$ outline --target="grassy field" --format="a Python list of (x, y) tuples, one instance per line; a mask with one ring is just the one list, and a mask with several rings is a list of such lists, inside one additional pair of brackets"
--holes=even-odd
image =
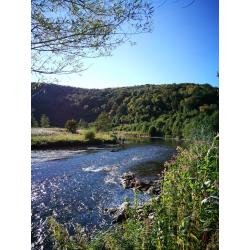
[(84, 129), (86, 130), (78, 130), (77, 133), (73, 134), (69, 132), (65, 131), (67, 130), (63, 128), (32, 128), (31, 131), (31, 145), (32, 149), (53, 148), (68, 147), (75, 146), (79, 146), (98, 145), (108, 143), (115, 143), (116, 141), (111, 135), (110, 133), (99, 132), (95, 134), (95, 138), (91, 140), (86, 139), (85, 134), (90, 130)]

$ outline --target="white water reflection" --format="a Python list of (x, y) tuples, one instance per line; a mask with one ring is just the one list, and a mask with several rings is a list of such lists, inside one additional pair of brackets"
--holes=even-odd
[[(121, 204), (127, 196), (131, 200), (133, 200), (134, 195), (132, 190), (123, 189), (120, 183), (120, 177), (124, 172), (133, 171), (138, 176), (142, 178), (155, 178), (158, 173), (162, 170), (163, 164), (175, 151), (171, 146), (157, 145), (134, 145), (127, 147), (114, 150), (106, 148), (101, 149), (93, 148), (89, 150), (58, 150), (32, 151), (32, 237), (33, 249), (51, 249), (46, 224), (46, 218), (51, 215), (55, 216), (58, 221), (66, 225), (70, 229), (73, 223), (79, 223), (91, 232), (105, 228), (109, 226), (111, 222), (111, 216), (104, 213), (105, 208), (115, 207)], [(150, 198), (145, 195), (141, 195), (139, 199), (144, 200)]]

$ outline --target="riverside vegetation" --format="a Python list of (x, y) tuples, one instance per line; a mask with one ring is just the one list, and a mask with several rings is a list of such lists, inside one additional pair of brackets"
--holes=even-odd
[(218, 175), (219, 171), (218, 166), (218, 145), (219, 139), (217, 135), (213, 140), (201, 141), (195, 141), (186, 148), (178, 148), (178, 154), (176, 158), (166, 163), (162, 179), (162, 191), (160, 195), (157, 199), (153, 198), (140, 209), (136, 201), (134, 206), (129, 208), (126, 213), (126, 220), (105, 232), (100, 233), (91, 239), (83, 229), (78, 225), (75, 226), (75, 235), (70, 235), (65, 227), (57, 222), (54, 218), (50, 218), (49, 223), (52, 234), (55, 249), (102, 249), (106, 250), (141, 249), (204, 249), (209, 250), (214, 249), (218, 249), (219, 231), (219, 226), (218, 222), (219, 214), (219, 190)]
[[(219, 208), (219, 174), (218, 149), (219, 137), (215, 136), (218, 132), (218, 89), (207, 84), (201, 85), (194, 84), (150, 85), (99, 90), (93, 89), (84, 89), (60, 86), (52, 84), (44, 84), (32, 83), (32, 117), (34, 127), (38, 125), (36, 121), (44, 114), (48, 115), (51, 126), (63, 127), (67, 120), (74, 119), (85, 128), (77, 133), (70, 133), (61, 128), (53, 129), (57, 132), (47, 135), (39, 133), (32, 135), (32, 145), (52, 144), (61, 141), (70, 141), (74, 144), (79, 141), (79, 145), (111, 140), (116, 141), (114, 134), (126, 136), (154, 136), (186, 138), (191, 139), (185, 146), (179, 147), (177, 156), (171, 161), (167, 162), (161, 180), (161, 192), (159, 196), (155, 197), (141, 207), (135, 198), (134, 206), (129, 206), (125, 214), (125, 219), (121, 224), (117, 224), (106, 231), (93, 236), (88, 234), (80, 225), (75, 225), (74, 233), (69, 233), (66, 227), (58, 223), (52, 216), (49, 221), (49, 225), (55, 249), (101, 249), (106, 250), (141, 249), (177, 249), (203, 250), (218, 249), (219, 228), (218, 224)], [(86, 131), (92, 131), (97, 130), (93, 137), (93, 132), (87, 135)]]

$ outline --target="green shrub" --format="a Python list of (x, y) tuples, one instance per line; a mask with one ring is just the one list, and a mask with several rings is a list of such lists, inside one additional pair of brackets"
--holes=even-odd
[(91, 141), (95, 139), (95, 132), (91, 130), (90, 130), (86, 132), (85, 135), (85, 139)]
[(40, 125), (42, 128), (46, 128), (50, 127), (50, 123), (49, 118), (47, 115), (43, 114), (42, 115), (40, 119)]
[(38, 127), (39, 125), (32, 112), (31, 117), (31, 127)]
[(113, 140), (115, 142), (117, 142), (117, 138), (118, 139), (116, 135), (115, 134), (111, 134), (110, 136), (112, 141)]
[(65, 124), (65, 128), (70, 132), (72, 133), (76, 133), (77, 127), (77, 122), (73, 119), (69, 120), (67, 120)]

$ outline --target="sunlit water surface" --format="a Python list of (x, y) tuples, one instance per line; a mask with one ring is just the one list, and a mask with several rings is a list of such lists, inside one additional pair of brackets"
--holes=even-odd
[[(134, 172), (138, 177), (146, 179), (154, 179), (162, 171), (164, 162), (170, 158), (175, 152), (176, 142), (155, 140), (148, 142), (134, 142), (118, 148), (95, 148), (68, 150), (44, 150), (32, 151), (32, 166), (31, 170), (32, 180), (32, 249), (51, 249), (51, 243), (48, 232), (47, 223), (47, 218), (53, 215), (61, 223), (65, 224), (70, 231), (74, 223), (78, 223), (85, 227), (91, 234), (97, 230), (106, 229), (111, 225), (112, 219), (109, 214), (105, 213), (104, 209), (118, 206), (127, 198), (132, 201), (134, 197), (133, 191), (128, 189), (123, 189), (120, 183), (120, 176), (124, 173), (130, 171)], [(142, 202), (150, 197), (146, 195), (139, 195)]]

